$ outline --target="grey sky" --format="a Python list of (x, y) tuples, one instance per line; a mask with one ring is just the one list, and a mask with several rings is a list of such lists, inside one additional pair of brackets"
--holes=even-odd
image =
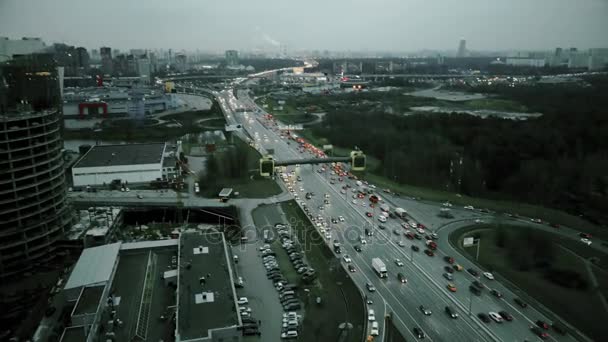
[(586, 48), (593, 47), (608, 47), (608, 0), (316, 0), (51, 0), (0, 0), (0, 35), (15, 38), (26, 36), (42, 37), (47, 43), (60, 42), (94, 48), (105, 45), (117, 48), (166, 48), (209, 51), (220, 51), (231, 48), (244, 50), (259, 47), (269, 48), (278, 43), (285, 44), (289, 49), (413, 51), (423, 49), (456, 49), (460, 37), (467, 39), (467, 47), (473, 50), (538, 49), (551, 49), (557, 46)]

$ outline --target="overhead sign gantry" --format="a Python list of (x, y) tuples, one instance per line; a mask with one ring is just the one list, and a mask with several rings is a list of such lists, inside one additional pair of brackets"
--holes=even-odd
[(274, 173), (275, 167), (292, 165), (313, 164), (319, 164), (337, 162), (347, 162), (351, 164), (351, 170), (356, 171), (361, 171), (365, 170), (366, 164), (366, 155), (361, 151), (351, 151), (349, 157), (338, 157), (318, 158), (306, 159), (288, 160), (278, 161), (269, 155), (265, 156), (259, 160), (259, 167), (260, 175), (264, 177), (271, 177)]

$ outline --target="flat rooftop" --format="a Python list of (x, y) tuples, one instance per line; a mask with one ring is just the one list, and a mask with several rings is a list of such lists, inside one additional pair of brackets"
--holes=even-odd
[[(178, 280), (178, 299), (177, 330), (182, 341), (210, 336), (208, 330), (238, 325), (238, 317), (236, 312), (235, 293), (231, 278), (230, 263), (227, 257), (224, 237), (222, 233), (212, 232), (187, 232), (180, 235), (180, 264)], [(204, 277), (204, 282), (201, 282), (201, 277)]]
[[(166, 316), (167, 308), (175, 306), (174, 289), (165, 285), (164, 280), (160, 278), (166, 270), (171, 269), (171, 260), (173, 256), (177, 256), (177, 245), (163, 247), (126, 250), (121, 250), (120, 259), (112, 285), (111, 291), (114, 296), (117, 317), (125, 324), (119, 329), (115, 330), (116, 336), (116, 341), (133, 341), (136, 336), (145, 336), (144, 340), (152, 341), (169, 340), (174, 333), (170, 318), (161, 319), (161, 316)], [(144, 286), (151, 290), (144, 294)], [(147, 313), (140, 317), (140, 309)], [(147, 322), (141, 318), (147, 316)]]
[(165, 143), (149, 143), (145, 144), (104, 145), (97, 145), (92, 147), (72, 168), (97, 167), (127, 165), (152, 164), (161, 163), (165, 147)]

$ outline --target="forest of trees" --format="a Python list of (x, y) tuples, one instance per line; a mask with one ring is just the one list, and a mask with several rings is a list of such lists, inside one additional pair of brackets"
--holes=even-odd
[(382, 165), (375, 172), (398, 182), (456, 192), (472, 196), (516, 200), (562, 209), (578, 215), (582, 214), (592, 221), (605, 223), (608, 210), (608, 100), (608, 77), (591, 77), (585, 86), (574, 84), (541, 84), (511, 88), (499, 86), (476, 88), (476, 92), (494, 93), (503, 98), (518, 101), (532, 110), (543, 113), (540, 118), (520, 121), (455, 114), (398, 116), (378, 112), (359, 111), (354, 107), (329, 111), (323, 124), (312, 129), (315, 135), (326, 137), (335, 145), (346, 147), (358, 146), (367, 153), (381, 159)]

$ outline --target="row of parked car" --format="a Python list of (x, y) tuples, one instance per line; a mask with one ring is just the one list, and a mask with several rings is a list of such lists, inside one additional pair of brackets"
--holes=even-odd
[(293, 241), (286, 225), (280, 224), (275, 224), (276, 231), (282, 246), (285, 250), (293, 266), (297, 273), (301, 275), (303, 281), (307, 283), (312, 282), (316, 277), (316, 272), (312, 267), (308, 266), (303, 258), (301, 251), (297, 248)]

